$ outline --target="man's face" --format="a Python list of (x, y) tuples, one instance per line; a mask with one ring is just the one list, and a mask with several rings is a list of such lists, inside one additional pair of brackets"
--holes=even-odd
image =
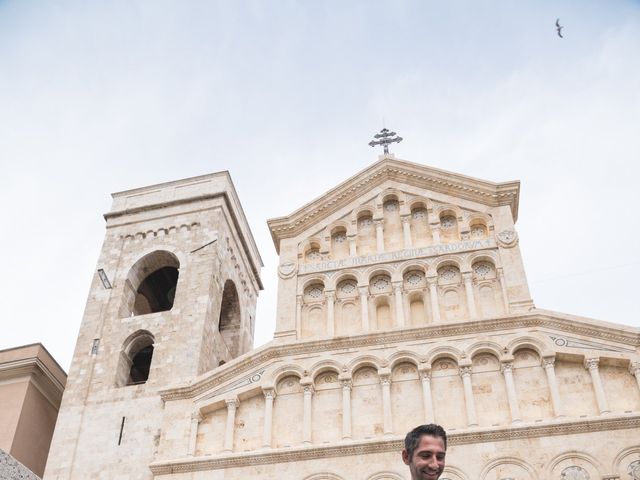
[(409, 456), (406, 450), (403, 450), (402, 455), (404, 463), (409, 466), (412, 480), (437, 480), (441, 475), (445, 466), (445, 458), (446, 452), (443, 440), (430, 435), (423, 435), (411, 458)]

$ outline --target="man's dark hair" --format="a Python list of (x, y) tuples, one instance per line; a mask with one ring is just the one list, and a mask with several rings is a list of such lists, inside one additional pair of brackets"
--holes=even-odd
[(424, 424), (426, 425), (421, 425), (415, 428), (406, 435), (405, 440), (405, 450), (407, 451), (409, 458), (413, 458), (413, 453), (419, 444), (422, 436), (432, 436), (436, 438), (440, 438), (443, 440), (445, 451), (447, 447), (447, 437), (444, 428), (436, 424)]

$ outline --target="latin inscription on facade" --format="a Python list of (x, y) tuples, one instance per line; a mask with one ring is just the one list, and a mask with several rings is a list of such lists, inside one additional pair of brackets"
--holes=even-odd
[(496, 243), (493, 238), (478, 240), (469, 240), (460, 242), (416, 248), (407, 249), (393, 252), (385, 252), (377, 254), (367, 255), (335, 260), (300, 265), (299, 270), (299, 274), (305, 274), (345, 268), (352, 268), (372, 264), (417, 258), (441, 255), (481, 249), (496, 248)]

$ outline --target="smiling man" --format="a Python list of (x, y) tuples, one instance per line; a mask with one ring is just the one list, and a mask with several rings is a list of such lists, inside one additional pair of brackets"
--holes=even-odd
[(409, 466), (412, 480), (437, 480), (443, 472), (445, 465), (445, 460), (447, 444), (446, 431), (440, 426), (435, 424), (419, 425), (405, 436), (405, 447), (402, 452), (402, 458), (405, 464)]

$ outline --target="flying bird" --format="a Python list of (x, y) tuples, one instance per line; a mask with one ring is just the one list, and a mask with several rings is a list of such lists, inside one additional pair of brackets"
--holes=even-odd
[(559, 23), (559, 17), (556, 21), (556, 25), (557, 33), (560, 38), (563, 38), (561, 31), (563, 27)]

